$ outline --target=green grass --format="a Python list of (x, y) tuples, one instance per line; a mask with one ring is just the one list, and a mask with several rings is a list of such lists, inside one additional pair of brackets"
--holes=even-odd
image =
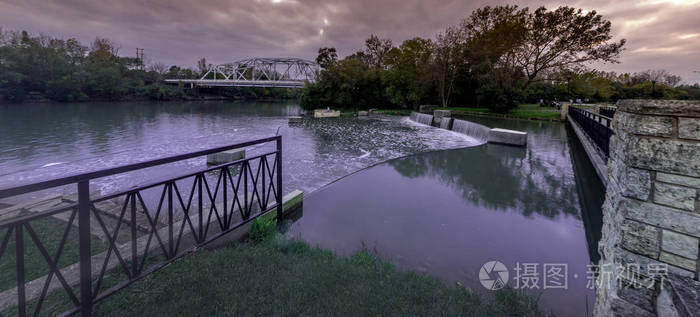
[(377, 109), (372, 111), (374, 112), (372, 113), (376, 113), (388, 115), (395, 115), (406, 116), (410, 115), (412, 110), (408, 109)]
[[(120, 291), (97, 305), (94, 312), (98, 316), (280, 316), (466, 316), (541, 316), (534, 299), (513, 290), (497, 291), (493, 299), (487, 301), (463, 287), (450, 288), (437, 280), (417, 273), (398, 270), (393, 264), (377, 259), (365, 250), (349, 257), (338, 257), (329, 251), (313, 248), (301, 242), (287, 240), (277, 233), (259, 242), (250, 241), (215, 250), (203, 249), (166, 267)], [(41, 316), (52, 316), (67, 310), (70, 306), (63, 290), (50, 293), (42, 307)], [(125, 278), (117, 269), (106, 274), (103, 289), (116, 284)], [(17, 315), (16, 308), (1, 312), (7, 316)], [(163, 258), (155, 258), (148, 263), (155, 263)], [(35, 300), (28, 306), (35, 307)]]
[[(31, 227), (50, 256), (53, 261), (65, 230), (69, 223), (50, 217), (40, 218), (29, 222)], [(28, 282), (49, 273), (49, 266), (38, 248), (25, 228), (23, 237), (24, 243), (25, 280)], [(0, 258), (0, 291), (8, 289), (16, 286), (16, 248), (15, 231), (13, 230), (4, 254)], [(58, 262), (58, 267), (64, 267), (79, 261), (79, 249), (78, 228), (74, 226), (71, 227), (65, 245)], [(95, 238), (91, 242), (92, 254), (95, 254), (107, 248), (99, 239)], [(0, 229), (0, 241), (5, 238), (8, 229)], [(77, 224), (77, 218), (73, 221)]]
[(365, 251), (346, 258), (337, 257), (331, 252), (310, 247), (306, 244), (287, 240), (277, 235), (260, 243), (249, 242), (217, 250), (204, 250), (177, 262), (132, 285), (99, 305), (95, 313), (101, 316), (240, 316), (432, 316), (436, 315), (469, 316), (538, 315), (534, 301), (511, 290), (498, 292), (494, 302), (487, 302), (464, 288), (449, 288), (437, 280), (416, 273), (400, 271), (388, 262), (378, 260)]
[[(517, 118), (528, 119), (555, 119), (560, 117), (560, 113), (556, 108), (550, 107), (541, 107), (537, 104), (522, 104), (505, 115)], [(495, 113), (486, 108), (460, 107), (449, 107), (447, 108), (435, 108), (438, 109), (442, 109), (451, 110), (457, 112), (466, 112), (464, 113), (473, 112), (483, 114), (503, 115), (504, 114)]]

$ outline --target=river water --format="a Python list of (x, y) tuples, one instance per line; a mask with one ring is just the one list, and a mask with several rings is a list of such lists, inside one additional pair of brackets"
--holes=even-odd
[[(237, 143), (280, 134), (283, 139), (283, 170), (284, 192), (300, 189), (305, 192), (304, 207), (300, 218), (288, 228), (288, 235), (331, 250), (339, 254), (349, 254), (365, 248), (405, 269), (415, 270), (437, 277), (449, 285), (461, 284), (488, 297), (491, 293), (480, 284), (479, 271), (486, 261), (500, 261), (510, 270), (509, 286), (515, 286), (516, 265), (537, 264), (537, 288), (527, 289), (528, 293), (540, 297), (540, 307), (561, 316), (585, 316), (593, 305), (594, 295), (588, 284), (587, 265), (597, 260), (596, 244), (600, 236), (602, 188), (576, 140), (563, 124), (472, 118), (468, 120), (490, 127), (510, 128), (529, 132), (528, 146), (523, 148), (484, 144), (469, 136), (412, 122), (405, 117), (386, 117), (321, 119), (305, 118), (301, 124), (288, 124), (288, 117), (301, 114), (296, 103), (257, 103), (243, 102), (211, 103), (169, 103), (129, 102), (122, 103), (38, 104), (0, 106), (0, 188), (4, 188), (84, 172)], [(105, 194), (152, 181), (201, 169), (207, 166), (203, 157), (96, 180), (90, 185)], [(567, 288), (544, 289), (544, 264), (567, 264)], [(267, 149), (252, 147), (250, 155)], [(70, 193), (75, 187), (60, 189)]]
[(439, 278), (449, 285), (462, 285), (487, 297), (493, 294), (482, 283), (480, 271), (487, 262), (498, 261), (507, 269), (506, 285), (520, 290), (539, 299), (539, 307), (558, 316), (590, 316), (595, 298), (592, 275), (589, 265), (598, 261), (597, 248), (602, 223), (601, 208), (604, 190), (581, 147), (564, 124), (475, 118), (467, 119), (491, 127), (514, 129), (529, 132), (527, 148), (488, 144), (468, 148), (424, 153), (388, 161), (342, 179), (307, 196), (301, 218), (290, 226), (288, 235), (345, 255), (365, 249), (406, 269), (422, 272)]
[[(298, 115), (301, 110), (296, 103), (255, 103), (247, 102), (225, 103), (167, 103), (131, 102), (125, 103), (34, 104), (0, 106), (0, 188), (4, 188), (79, 173), (196, 151), (281, 134), (283, 139), (283, 180), (285, 193), (297, 189), (310, 192), (334, 180), (368, 166), (394, 158), (420, 152), (477, 145), (476, 140), (454, 132), (433, 129), (414, 123), (402, 117), (342, 118), (329, 120), (306, 118), (301, 125), (288, 125), (288, 117)], [(203, 157), (92, 181), (91, 188), (105, 194), (154, 180), (173, 176), (173, 171), (182, 174), (204, 168), (206, 164)], [(264, 148), (253, 148), (251, 152), (262, 152)], [(72, 186), (64, 191), (76, 191)]]

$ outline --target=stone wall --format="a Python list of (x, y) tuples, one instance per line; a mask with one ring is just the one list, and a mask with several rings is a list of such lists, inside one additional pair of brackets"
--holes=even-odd
[[(599, 244), (600, 258), (595, 316), (696, 316), (700, 310), (700, 282), (698, 282), (700, 233), (700, 101), (625, 100), (618, 102), (608, 164), (608, 185), (603, 209), (604, 219), (602, 238)], [(667, 268), (667, 274), (659, 274), (659, 268)]]

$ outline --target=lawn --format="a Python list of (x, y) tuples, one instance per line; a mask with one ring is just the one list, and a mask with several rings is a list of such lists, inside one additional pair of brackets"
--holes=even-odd
[[(555, 119), (560, 117), (560, 113), (556, 108), (550, 107), (541, 107), (537, 104), (521, 104), (515, 109), (505, 114), (512, 117), (526, 119)], [(440, 109), (452, 110), (455, 114), (473, 112), (484, 114), (502, 115), (504, 114), (495, 113), (486, 108), (458, 107), (450, 107), (446, 108), (435, 108)]]
[[(51, 217), (46, 217), (28, 222), (42, 244), (53, 261), (68, 223)], [(46, 260), (26, 229), (24, 229), (24, 250), (25, 278), (27, 282), (45, 275), (49, 273), (49, 266)], [(0, 259), (0, 291), (16, 287), (16, 264), (15, 231), (12, 231), (5, 250)], [(78, 227), (71, 226), (58, 263), (58, 267), (64, 267), (79, 261), (79, 250)], [(98, 253), (106, 249), (106, 245), (94, 236), (91, 243), (92, 254)], [(5, 237), (8, 229), (0, 229), (0, 243)], [(77, 219), (73, 220), (77, 223)]]
[(378, 260), (367, 252), (360, 252), (348, 258), (339, 257), (328, 251), (310, 247), (306, 244), (288, 240), (278, 235), (259, 243), (247, 242), (216, 250), (202, 250), (175, 263), (130, 286), (96, 307), (96, 313), (101, 316), (326, 316), (501, 316), (538, 315), (533, 300), (511, 290), (497, 292), (494, 301), (486, 301), (462, 287), (451, 288), (432, 278), (415, 273), (398, 270), (390, 263)]

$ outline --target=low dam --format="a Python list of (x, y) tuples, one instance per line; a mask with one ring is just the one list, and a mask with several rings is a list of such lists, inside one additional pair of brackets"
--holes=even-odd
[[(464, 120), (454, 119), (452, 126), (452, 131), (463, 133), (475, 138), (480, 141), (487, 142), (490, 129), (483, 125)], [(447, 120), (443, 119), (443, 123), (445, 121), (450, 122)]]
[(427, 125), (432, 125), (433, 119), (433, 115), (425, 114), (416, 112), (412, 112), (410, 117), (412, 121)]
[(495, 143), (518, 146), (525, 146), (527, 143), (527, 133), (519, 131), (496, 128), (492, 129), (480, 124), (464, 120), (450, 118), (451, 114), (449, 110), (435, 110), (434, 115), (415, 112), (411, 112), (410, 119), (415, 122), (461, 133), (469, 136), (481, 143)]

